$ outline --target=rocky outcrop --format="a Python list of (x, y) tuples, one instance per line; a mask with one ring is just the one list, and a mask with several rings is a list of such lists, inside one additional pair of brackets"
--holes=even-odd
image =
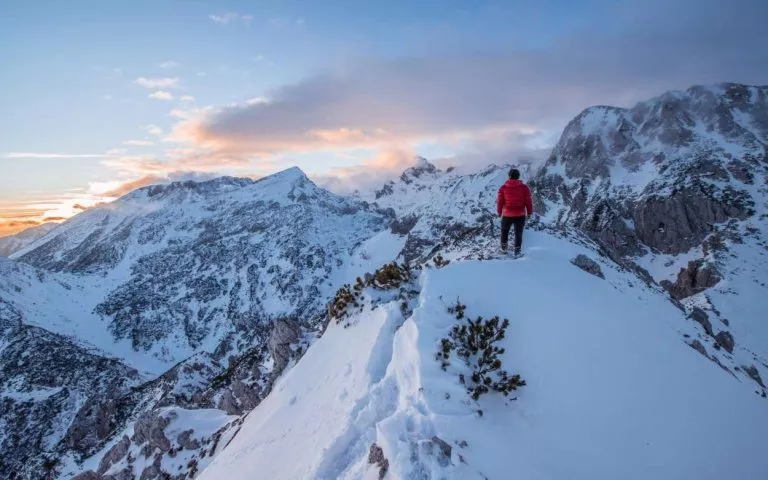
[(99, 463), (98, 472), (100, 474), (104, 474), (113, 464), (118, 462), (124, 458), (128, 452), (131, 442), (128, 436), (124, 435), (119, 442), (114, 445), (104, 456)]
[(75, 476), (74, 476), (72, 480), (103, 480), (103, 476), (92, 471), (93, 470), (89, 470), (84, 472), (83, 472)]
[(194, 430), (190, 429), (179, 434), (177, 438), (177, 442), (183, 449), (192, 450), (197, 450), (200, 446), (200, 442), (196, 439), (192, 438), (193, 433), (194, 435)]
[(760, 375), (758, 369), (753, 365), (748, 366), (742, 366), (742, 368), (748, 376), (758, 384), (764, 389), (766, 388)]
[(603, 273), (599, 264), (585, 255), (583, 254), (578, 254), (575, 258), (571, 260), (571, 263), (588, 273), (603, 279), (605, 278)]
[(670, 294), (675, 299), (680, 300), (691, 296), (701, 292), (717, 284), (720, 280), (719, 274), (713, 265), (702, 259), (689, 262), (686, 268), (680, 270), (675, 282), (666, 281), (662, 281), (661, 284)]
[(291, 347), (299, 338), (301, 329), (296, 321), (292, 319), (283, 318), (275, 321), (273, 327), (269, 340), (269, 351), (275, 363), (273, 374), (278, 377), (287, 365), (293, 353)]
[(171, 412), (166, 415), (162, 415), (154, 411), (149, 411), (141, 414), (137, 419), (134, 425), (134, 434), (132, 439), (137, 445), (141, 445), (146, 442), (152, 449), (156, 449), (163, 453), (168, 452), (171, 448), (171, 443), (165, 435), (164, 430), (175, 417), (175, 413)]
[(707, 313), (700, 308), (694, 307), (690, 315), (690, 319), (691, 318), (701, 325), (709, 336), (714, 336), (712, 326)]
[(724, 201), (724, 195), (718, 195), (713, 188), (706, 188), (701, 184), (673, 191), (670, 195), (646, 197), (638, 201), (633, 208), (633, 219), (637, 236), (644, 244), (659, 252), (670, 254), (679, 254), (701, 244), (705, 237), (712, 232), (715, 224), (723, 223), (733, 218), (745, 219), (753, 213), (753, 204), (745, 194), (731, 193), (730, 201)]
[(729, 332), (724, 331), (720, 331), (715, 335), (715, 339), (718, 345), (724, 349), (729, 353), (733, 353), (734, 348), (735, 344), (733, 337)]

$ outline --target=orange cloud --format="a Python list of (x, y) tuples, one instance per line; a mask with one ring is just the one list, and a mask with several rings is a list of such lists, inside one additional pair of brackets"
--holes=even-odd
[(32, 227), (39, 225), (41, 222), (34, 220), (26, 220), (4, 219), (0, 218), (0, 237), (11, 235)]
[(356, 189), (379, 188), (387, 181), (396, 178), (404, 170), (414, 165), (418, 157), (412, 150), (405, 148), (395, 148), (382, 151), (375, 157), (362, 164), (349, 167), (342, 167), (333, 169), (326, 174), (313, 176), (314, 180), (320, 185), (338, 192), (350, 192)]

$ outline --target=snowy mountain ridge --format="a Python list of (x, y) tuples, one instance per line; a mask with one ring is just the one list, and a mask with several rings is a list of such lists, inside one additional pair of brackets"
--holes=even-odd
[[(258, 181), (230, 178), (144, 187), (113, 203), (80, 214), (0, 264), (0, 398), (10, 415), (0, 418), (20, 435), (0, 437), (0, 474), (26, 478), (45, 476), (83, 480), (142, 478), (275, 478), (492, 478), (676, 478), (758, 478), (767, 465), (757, 449), (768, 424), (766, 390), (768, 335), (760, 313), (766, 299), (765, 150), (766, 89), (729, 84), (666, 94), (628, 110), (594, 106), (568, 125), (545, 167), (537, 174), (525, 169), (540, 216), (527, 232), (525, 259), (498, 259), (495, 196), (510, 167), (493, 165), (477, 173), (438, 169), (421, 157), (396, 180), (371, 193), (340, 197), (319, 188), (295, 167)], [(469, 318), (509, 318), (503, 365), (528, 383), (508, 398), (493, 393), (473, 401), (457, 376), (468, 367), (455, 357), (444, 372), (435, 358), (442, 340), (461, 321), (447, 310), (458, 301), (466, 305)], [(391, 271), (378, 268), (393, 261), (410, 263), (418, 280), (386, 286)], [(344, 284), (359, 295), (344, 322), (336, 322), (334, 302), (344, 296)], [(71, 376), (73, 361), (102, 367)], [(31, 347), (29, 331), (52, 340)]]

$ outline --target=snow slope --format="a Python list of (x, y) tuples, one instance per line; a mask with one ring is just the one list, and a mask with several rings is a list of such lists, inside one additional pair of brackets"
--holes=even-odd
[[(680, 340), (680, 333), (692, 324), (656, 289), (640, 285), (632, 274), (603, 264), (604, 280), (576, 268), (568, 260), (587, 249), (536, 231), (529, 236), (529, 254), (523, 259), (460, 262), (423, 272), (417, 309), (405, 320), (396, 304), (386, 304), (359, 314), (347, 329), (333, 323), (303, 359), (277, 383), (272, 394), (248, 416), (240, 433), (203, 473), (200, 479), (243, 478), (297, 479), (378, 478), (378, 467), (368, 464), (368, 450), (375, 441), (389, 461), (388, 478), (593, 479), (764, 478), (768, 460), (762, 453), (763, 435), (768, 429), (768, 409), (764, 400)], [(440, 341), (457, 321), (446, 309), (459, 298), (471, 317), (500, 315), (510, 320), (503, 366), (528, 381), (513, 401), (492, 393), (474, 403), (457, 381), (455, 365), (443, 372), (434, 358)], [(449, 455), (440, 454), (450, 445)]]

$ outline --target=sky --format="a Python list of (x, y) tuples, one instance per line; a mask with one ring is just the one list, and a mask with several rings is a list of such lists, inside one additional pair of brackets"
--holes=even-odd
[(351, 0), (201, 1), (3, 0), (0, 9), (0, 236), (49, 220), (58, 221), (147, 184), (225, 175), (258, 177), (297, 165), (319, 183), (340, 192), (374, 187), (408, 166), (418, 154), (442, 164), (477, 166), (545, 157), (567, 122), (585, 108), (597, 104), (627, 106), (670, 90), (728, 81), (768, 85), (768, 28), (768, 2), (761, 0), (611, 0), (471, 1), (437, 0), (365, 2)]

